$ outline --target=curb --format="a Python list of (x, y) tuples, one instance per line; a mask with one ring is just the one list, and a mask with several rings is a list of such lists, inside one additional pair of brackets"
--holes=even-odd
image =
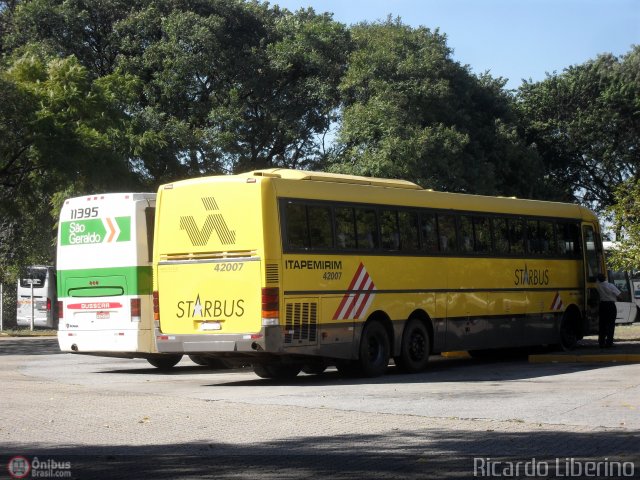
[(587, 354), (581, 355), (559, 354), (547, 354), (543, 355), (530, 355), (528, 359), (529, 363), (618, 363), (640, 363), (640, 354)]
[(439, 355), (445, 358), (471, 358), (471, 357), (468, 352), (464, 351), (450, 351), (446, 352), (443, 352)]

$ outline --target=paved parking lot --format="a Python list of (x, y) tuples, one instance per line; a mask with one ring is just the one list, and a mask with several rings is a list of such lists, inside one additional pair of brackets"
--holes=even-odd
[(427, 372), (407, 376), (390, 367), (387, 376), (374, 379), (344, 379), (333, 370), (319, 376), (302, 375), (287, 382), (259, 379), (248, 369), (212, 371), (184, 359), (171, 373), (158, 372), (143, 361), (58, 354), (55, 339), (1, 339), (0, 348), (1, 373), (0, 446), (3, 464), (16, 455), (71, 462), (72, 478), (132, 478), (132, 470), (137, 478), (304, 478), (467, 478), (480, 477), (493, 462), (541, 462), (549, 468), (545, 478), (567, 477), (571, 467), (589, 461), (634, 467), (633, 478), (640, 478), (640, 363), (529, 363), (526, 359), (497, 362), (481, 362), (465, 358), (435, 358)]

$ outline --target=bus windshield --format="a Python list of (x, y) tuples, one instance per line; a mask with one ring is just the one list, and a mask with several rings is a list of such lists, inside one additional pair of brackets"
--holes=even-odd
[(44, 286), (47, 276), (47, 268), (39, 267), (27, 267), (25, 271), (20, 278), (20, 287), (25, 288), (29, 288), (33, 285), (34, 288), (40, 288)]

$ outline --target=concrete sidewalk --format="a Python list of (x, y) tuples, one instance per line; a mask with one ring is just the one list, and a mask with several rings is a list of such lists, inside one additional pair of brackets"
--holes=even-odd
[(613, 347), (604, 349), (599, 347), (597, 336), (593, 336), (585, 337), (574, 350), (567, 352), (556, 352), (541, 354), (529, 355), (529, 363), (574, 363), (578, 362), (593, 363), (640, 363), (640, 324), (636, 323), (629, 325), (617, 325), (614, 336), (615, 340)]

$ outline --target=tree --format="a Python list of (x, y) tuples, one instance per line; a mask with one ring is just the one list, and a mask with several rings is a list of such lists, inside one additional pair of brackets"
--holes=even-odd
[(614, 204), (607, 209), (607, 213), (614, 220), (613, 228), (617, 235), (617, 248), (609, 253), (608, 261), (615, 268), (631, 271), (637, 271), (640, 266), (640, 178), (630, 178), (619, 185), (614, 192)]
[(0, 168), (0, 200), (15, 196), (11, 190), (23, 182), (44, 174), (58, 175), (61, 186), (71, 181), (96, 188), (103, 188), (113, 183), (114, 177), (120, 184), (133, 181), (126, 160), (119, 151), (126, 129), (127, 118), (122, 109), (123, 97), (134, 82), (129, 78), (114, 75), (92, 81), (86, 68), (82, 67), (74, 57), (63, 59), (42, 58), (34, 54), (25, 54), (12, 62), (8, 69), (0, 73), (0, 81), (5, 86), (2, 90), (5, 102), (0, 105)]
[(26, 45), (38, 44), (50, 54), (60, 58), (75, 56), (81, 65), (88, 69), (91, 77), (95, 78), (113, 73), (120, 48), (120, 40), (114, 28), (118, 22), (128, 17), (129, 14), (149, 2), (132, 0), (32, 0), (19, 2), (14, 11), (7, 33), (3, 41), (3, 48), (11, 52), (18, 51)]
[[(411, 179), (426, 187), (450, 191), (535, 197), (539, 193), (535, 186), (541, 170), (537, 158), (519, 142), (511, 109), (512, 100), (504, 90), (504, 81), (487, 75), (473, 76), (468, 69), (453, 61), (444, 35), (426, 28), (412, 28), (395, 19), (379, 23), (356, 25), (351, 31), (355, 46), (348, 62), (348, 69), (342, 81), (343, 107), (337, 138), (338, 149), (331, 161), (332, 170), (356, 174)], [(524, 170), (532, 175), (528, 178), (515, 174)]]
[(158, 180), (177, 177), (234, 172), (267, 167), (305, 167), (319, 155), (319, 136), (328, 130), (339, 102), (337, 86), (345, 64), (348, 47), (348, 35), (343, 26), (333, 21), (329, 15), (318, 15), (309, 9), (293, 13), (263, 4), (239, 2), (230, 0), (213, 0), (189, 9), (173, 8), (159, 20), (163, 4), (152, 4), (118, 25), (123, 45), (119, 68), (140, 77), (145, 85), (137, 118), (140, 129), (164, 139), (165, 147), (160, 151), (138, 150), (138, 158), (147, 175)]
[(565, 199), (577, 201), (600, 212), (615, 202), (614, 194), (615, 188), (629, 178), (638, 178), (640, 174), (640, 114), (640, 47), (635, 46), (628, 54), (618, 57), (609, 54), (600, 56), (581, 65), (569, 67), (561, 74), (548, 75), (541, 83), (525, 82), (520, 88), (518, 94), (518, 110), (520, 115), (523, 135), (527, 143), (535, 149), (543, 160), (547, 181)]
[(110, 190), (116, 186), (127, 189), (136, 184), (126, 157), (121, 152), (127, 148), (127, 119), (122, 110), (122, 103), (126, 103), (126, 92), (136, 83), (129, 78), (112, 75), (92, 81), (86, 68), (82, 67), (74, 57), (62, 59), (41, 57), (35, 54), (27, 53), (12, 60), (7, 69), (0, 70), (0, 207), (0, 276), (4, 277), (11, 272), (15, 274), (17, 266), (32, 263), (50, 263), (54, 257), (55, 225), (58, 213), (51, 214), (51, 203), (57, 192), (80, 193)]

